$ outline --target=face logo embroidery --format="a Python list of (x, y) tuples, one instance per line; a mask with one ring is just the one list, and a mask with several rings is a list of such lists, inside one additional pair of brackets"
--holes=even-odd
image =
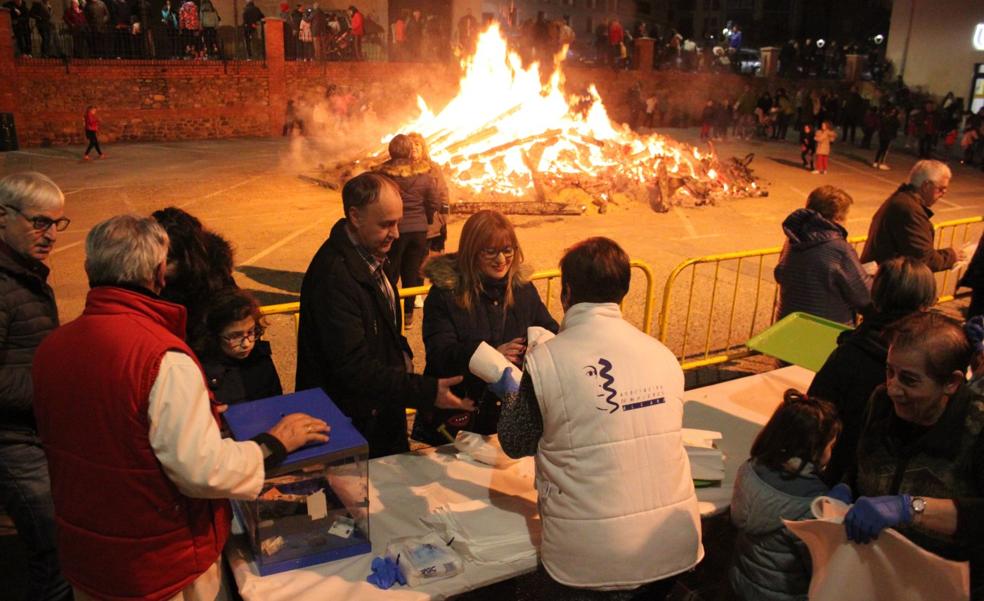
[(589, 365), (584, 367), (585, 374), (595, 380), (596, 390), (595, 396), (600, 399), (604, 398), (607, 407), (596, 406), (597, 410), (606, 411), (612, 413), (616, 412), (620, 407), (619, 403), (613, 401), (618, 392), (614, 387), (614, 377), (610, 374), (612, 367), (611, 362), (603, 358), (599, 358), (597, 365)]
[[(615, 379), (612, 374), (613, 364), (605, 358), (599, 358), (596, 364), (587, 365), (582, 368), (586, 376), (594, 380), (595, 390), (594, 398), (604, 402), (604, 406), (596, 405), (596, 409), (612, 414), (618, 411), (629, 411), (664, 404), (665, 400), (662, 386), (656, 385), (645, 385), (637, 389), (626, 391), (621, 391), (615, 388)], [(621, 397), (616, 402), (616, 396)]]

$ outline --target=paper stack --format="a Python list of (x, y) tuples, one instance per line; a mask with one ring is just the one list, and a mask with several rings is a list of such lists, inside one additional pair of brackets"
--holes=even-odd
[(722, 433), (713, 431), (683, 428), (682, 435), (684, 445), (690, 461), (692, 479), (698, 482), (719, 482), (724, 479), (725, 473), (724, 458), (723, 454), (715, 445), (715, 441), (722, 438)]
[(422, 518), (423, 523), (430, 527), (445, 540), (453, 540), (452, 546), (457, 552), (475, 562), (490, 564), (510, 563), (518, 560), (535, 557), (540, 535), (540, 524), (535, 504), (520, 497), (495, 496), (492, 500), (475, 500), (459, 503), (449, 503), (438, 507), (429, 515)]

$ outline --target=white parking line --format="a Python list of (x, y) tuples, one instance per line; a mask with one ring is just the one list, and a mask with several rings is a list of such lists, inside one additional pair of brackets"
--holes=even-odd
[(265, 257), (302, 235), (317, 227), (321, 226), (328, 220), (324, 218), (316, 221), (308, 226), (294, 232), (249, 258), (239, 264), (239, 266), (248, 266)]
[(10, 154), (20, 154), (39, 157), (46, 158), (50, 158), (73, 161), (74, 162), (81, 162), (81, 157), (73, 157), (54, 154), (37, 153), (26, 151), (15, 151)]
[(876, 179), (894, 186), (897, 186), (900, 182), (887, 179), (879, 174), (880, 172), (872, 168), (864, 169), (855, 166), (843, 161), (837, 160), (838, 161), (830, 160), (829, 162), (835, 165), (842, 166), (862, 174), (864, 174)]
[(240, 187), (252, 182), (259, 178), (264, 176), (266, 174), (258, 174), (243, 180), (237, 183), (222, 189), (210, 193), (204, 196), (190, 200), (178, 206), (178, 208), (184, 209), (189, 206), (199, 201), (208, 199)]

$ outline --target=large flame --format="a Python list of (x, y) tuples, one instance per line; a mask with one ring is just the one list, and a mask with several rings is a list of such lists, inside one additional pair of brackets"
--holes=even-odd
[(427, 139), (432, 158), (449, 170), (452, 182), (461, 188), (519, 196), (533, 193), (537, 177), (586, 178), (598, 177), (628, 179), (639, 184), (652, 183), (662, 171), (664, 176), (696, 180), (720, 193), (728, 193), (728, 183), (720, 181), (714, 158), (695, 147), (682, 145), (657, 134), (642, 136), (625, 127), (613, 124), (593, 84), (589, 89), (590, 98), (566, 97), (562, 91), (563, 77), (559, 68), (553, 72), (546, 86), (542, 84), (538, 64), (524, 68), (520, 57), (510, 51), (496, 25), (480, 36), (475, 54), (463, 60), (464, 73), (458, 94), (436, 115), (419, 96), (420, 117), (402, 127), (401, 132), (419, 132)]

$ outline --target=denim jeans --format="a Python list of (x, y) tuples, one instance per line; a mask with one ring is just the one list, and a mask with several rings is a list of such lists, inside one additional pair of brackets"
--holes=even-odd
[(29, 552), (28, 589), (27, 600), (32, 601), (44, 601), (70, 598), (71, 589), (60, 573), (55, 542), (56, 530), (48, 469), (45, 454), (36, 435), (29, 432), (0, 429), (0, 501), (13, 520), (19, 536)]

